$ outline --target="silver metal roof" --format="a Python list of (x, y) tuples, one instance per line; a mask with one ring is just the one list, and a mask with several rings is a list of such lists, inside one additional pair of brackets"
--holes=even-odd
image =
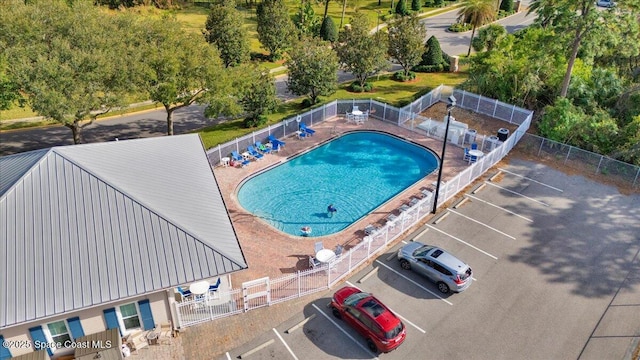
[(0, 329), (38, 319), (160, 290), (246, 268), (247, 266), (217, 184), (198, 134), (174, 136), (60, 147), (0, 157)]

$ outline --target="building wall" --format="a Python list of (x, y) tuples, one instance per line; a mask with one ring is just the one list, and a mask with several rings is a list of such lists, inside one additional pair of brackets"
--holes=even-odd
[[(33, 342), (29, 329), (39, 326), (43, 327), (47, 324), (57, 321), (78, 317), (84, 334), (87, 335), (103, 331), (107, 329), (107, 324), (105, 317), (104, 310), (147, 299), (150, 307), (154, 322), (157, 324), (170, 321), (171, 315), (169, 304), (168, 295), (173, 296), (173, 292), (169, 291), (161, 291), (141, 297), (131, 298), (126, 300), (97, 307), (69, 313), (47, 319), (23, 324), (0, 330), (0, 334), (4, 339), (4, 343), (10, 345), (16, 345), (9, 348), (10, 352), (13, 357), (25, 354), (34, 351)], [(66, 354), (72, 354), (74, 350), (72, 347), (68, 349), (60, 349), (55, 352), (55, 356)]]

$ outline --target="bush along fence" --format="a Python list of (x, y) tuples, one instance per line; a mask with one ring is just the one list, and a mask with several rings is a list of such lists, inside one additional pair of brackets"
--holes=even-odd
[[(243, 283), (240, 288), (218, 293), (206, 299), (192, 299), (174, 303), (178, 329), (293, 299), (309, 294), (326, 290), (346, 277), (373, 257), (378, 256), (406, 231), (419, 224), (430, 212), (433, 206), (434, 194), (428, 194), (395, 219), (359, 241), (331, 263), (273, 279), (267, 277)], [(310, 126), (349, 111), (356, 105), (363, 111), (369, 110), (370, 116), (418, 131), (407, 125), (412, 120), (416, 119), (416, 114), (444, 99), (452, 93), (459, 99), (458, 106), (519, 125), (518, 129), (504, 142), (499, 142), (483, 157), (450, 180), (441, 188), (439, 198), (443, 204), (507, 155), (528, 129), (533, 112), (469, 93), (441, 86), (402, 109), (372, 100), (334, 101), (325, 105), (211, 149), (207, 153), (211, 164), (215, 165), (232, 151), (242, 149), (256, 141), (266, 141), (269, 134), (282, 139), (298, 130), (298, 120)]]

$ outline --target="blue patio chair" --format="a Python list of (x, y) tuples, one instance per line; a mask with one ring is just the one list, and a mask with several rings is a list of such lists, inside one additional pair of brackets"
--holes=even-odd
[(220, 277), (216, 280), (218, 281), (214, 284), (209, 286), (209, 292), (213, 291), (217, 291), (221, 283), (221, 279)]
[(269, 134), (268, 139), (272, 144), (274, 147), (274, 148), (278, 147), (276, 148), (284, 147), (286, 144), (287, 143), (276, 138), (272, 135), (270, 135)]
[(258, 150), (259, 151), (266, 154), (270, 153), (272, 150), (273, 149), (263, 144), (259, 141), (255, 143), (255, 145)]
[(178, 286), (177, 289), (177, 291), (181, 294), (182, 298), (185, 298), (191, 296), (192, 294), (189, 290), (185, 290)]
[(471, 146), (471, 150), (477, 150), (478, 148), (478, 144), (476, 143), (472, 143)]
[(468, 161), (470, 161), (469, 148), (465, 147), (464, 150), (464, 155), (463, 160)]
[(237, 151), (232, 151), (231, 154), (232, 159), (236, 162), (241, 163), (243, 167), (250, 163), (250, 161), (246, 159), (237, 153)]
[(300, 125), (299, 130), (310, 135), (313, 135), (316, 131), (310, 128), (309, 129), (303, 121)]
[(253, 157), (258, 160), (262, 159), (264, 155), (260, 153), (251, 145), (250, 144), (247, 148), (247, 152)]

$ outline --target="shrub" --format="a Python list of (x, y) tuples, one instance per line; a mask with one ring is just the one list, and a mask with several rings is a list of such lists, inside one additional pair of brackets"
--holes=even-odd
[(323, 21), (320, 30), (320, 37), (324, 40), (333, 43), (338, 40), (338, 32), (336, 26), (331, 17), (327, 16)]
[(433, 7), (434, 5), (434, 0), (425, 0), (423, 6), (426, 7)]
[(442, 64), (432, 65), (419, 65), (411, 69), (414, 70), (412, 71), (424, 73), (441, 72), (444, 70), (444, 63), (440, 63)]
[(444, 5), (445, 1), (446, 0), (434, 0), (434, 3), (435, 7), (442, 7)]
[(303, 109), (311, 107), (313, 104), (311, 100), (312, 99), (306, 98), (301, 102), (301, 108)]
[(415, 72), (409, 72), (409, 73), (406, 77), (403, 71), (399, 71), (394, 73), (393, 78), (394, 80), (403, 82), (412, 80), (416, 78), (416, 76)]
[(505, 12), (507, 15), (513, 12), (514, 10), (514, 1), (512, 0), (502, 0), (499, 9)]
[(401, 16), (406, 16), (410, 13), (406, 5), (406, 0), (399, 0), (399, 1), (396, 6), (395, 11), (395, 13)]
[(245, 118), (243, 122), (243, 126), (246, 128), (260, 127), (266, 124), (268, 120), (266, 116), (262, 115), (260, 115), (256, 117), (251, 117)]
[(412, 10), (417, 12), (418, 11), (422, 8), (421, 0), (412, 0), (411, 7)]
[(471, 24), (461, 23), (453, 23), (448, 29), (449, 31), (454, 32), (463, 32), (468, 31), (472, 29), (472, 25)]
[(372, 91), (373, 87), (372, 83), (368, 82), (366, 82), (364, 86), (360, 86), (359, 82), (354, 82), (350, 84), (349, 89), (350, 91), (355, 92), (368, 92)]

